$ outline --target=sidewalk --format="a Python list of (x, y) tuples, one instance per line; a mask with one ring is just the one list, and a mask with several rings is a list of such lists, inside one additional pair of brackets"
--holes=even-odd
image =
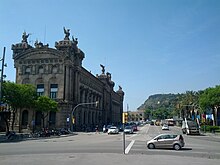
[(7, 137), (6, 137), (4, 132), (0, 132), (0, 143), (6, 141), (7, 139)]
[(15, 142), (17, 142), (27, 140), (31, 140), (42, 139), (46, 138), (44, 139), (58, 138), (72, 136), (77, 135), (77, 133), (72, 133), (64, 135), (56, 136), (52, 135), (48, 137), (31, 137), (30, 134), (24, 133), (16, 133), (15, 137), (11, 138), (13, 139), (8, 139), (8, 138), (5, 134), (5, 132), (0, 132), (0, 143)]
[(217, 133), (213, 133), (207, 132), (203, 133), (205, 132), (201, 132), (201, 135), (212, 137), (220, 138), (220, 133), (219, 132)]
[(179, 156), (175, 156), (157, 155), (128, 155), (109, 153), (80, 153), (82, 154), (76, 153), (65, 153), (47, 154), (42, 154), (15, 155), (5, 156), (0, 156), (1, 164), (8, 165), (14, 164), (19, 165), (49, 165), (47, 164), (59, 165), (63, 164), (67, 165), (71, 165), (75, 164), (80, 165), (113, 165), (117, 164), (124, 165), (132, 164), (145, 165), (158, 165), (156, 164), (165, 165), (173, 164), (178, 165), (194, 164), (205, 165), (215, 165), (219, 164), (219, 159), (212, 159), (193, 157), (188, 158)]

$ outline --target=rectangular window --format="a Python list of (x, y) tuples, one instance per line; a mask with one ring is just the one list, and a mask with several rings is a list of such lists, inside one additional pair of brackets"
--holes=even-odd
[(44, 84), (37, 84), (37, 95), (40, 96), (44, 95)]
[(50, 87), (50, 98), (55, 99), (57, 98), (58, 86), (58, 84), (51, 84)]

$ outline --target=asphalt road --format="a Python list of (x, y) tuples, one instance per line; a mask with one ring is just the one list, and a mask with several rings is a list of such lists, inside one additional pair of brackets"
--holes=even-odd
[[(211, 135), (211, 136), (198, 135), (188, 136), (187, 135), (183, 135), (185, 142), (185, 146), (182, 150), (178, 151), (177, 151), (170, 149), (158, 149), (152, 150), (146, 149), (146, 144), (144, 147), (143, 143), (144, 144), (142, 140), (140, 138), (136, 140), (130, 152), (130, 154), (137, 154), (158, 155), (172, 155), (188, 157), (193, 157), (213, 159), (220, 159), (220, 137), (215, 135)], [(145, 129), (147, 128), (142, 128), (144, 129), (139, 132), (148, 140), (161, 133), (167, 133), (171, 132), (179, 134), (183, 134), (182, 133), (179, 127), (170, 127), (170, 131), (163, 131), (160, 126), (149, 126), (149, 128), (146, 134)]]
[(109, 135), (102, 133), (98, 134), (94, 133), (80, 133), (77, 135), (65, 137), (40, 139), (36, 140), (30, 140), (18, 142), (4, 143), (0, 143), (0, 165), (7, 165), (12, 164), (21, 165), (33, 165), (37, 164), (46, 165), (51, 164), (55, 165), (66, 164), (76, 164), (80, 165), (89, 164), (93, 165), (102, 164), (106, 165), (119, 163), (120, 165), (135, 164), (146, 164), (150, 165), (161, 164), (169, 164), (175, 162), (176, 165), (189, 164), (205, 164), (214, 165), (219, 163), (220, 155), (220, 140), (219, 136), (188, 136), (184, 135), (186, 145), (183, 150), (177, 151), (169, 149), (160, 149), (148, 150), (146, 146), (146, 141), (162, 132), (168, 132), (181, 133), (180, 129), (176, 127), (171, 127), (170, 131), (162, 131), (160, 126), (151, 126), (147, 125), (139, 128), (140, 130), (134, 134), (130, 135), (126, 135), (126, 155), (123, 154), (123, 138), (122, 134), (113, 135)]

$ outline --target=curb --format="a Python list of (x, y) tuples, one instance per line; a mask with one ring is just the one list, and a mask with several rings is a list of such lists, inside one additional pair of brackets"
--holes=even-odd
[(30, 134), (16, 134), (15, 137), (11, 138), (13, 139), (8, 139), (6, 135), (4, 134), (0, 134), (0, 143), (4, 143), (17, 142), (24, 141), (33, 140), (46, 139), (50, 139), (57, 138), (66, 137), (78, 135), (78, 133), (71, 133), (69, 134), (57, 136), (41, 137), (30, 137)]

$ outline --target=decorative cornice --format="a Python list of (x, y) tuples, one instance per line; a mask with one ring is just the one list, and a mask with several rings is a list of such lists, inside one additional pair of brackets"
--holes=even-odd
[(28, 49), (19, 53), (13, 55), (13, 59), (16, 60), (20, 59), (24, 59), (28, 57), (37, 55), (42, 54), (49, 54), (60, 58), (63, 53), (55, 49), (49, 48), (43, 48), (39, 49), (37, 48), (30, 48), (32, 49)]

